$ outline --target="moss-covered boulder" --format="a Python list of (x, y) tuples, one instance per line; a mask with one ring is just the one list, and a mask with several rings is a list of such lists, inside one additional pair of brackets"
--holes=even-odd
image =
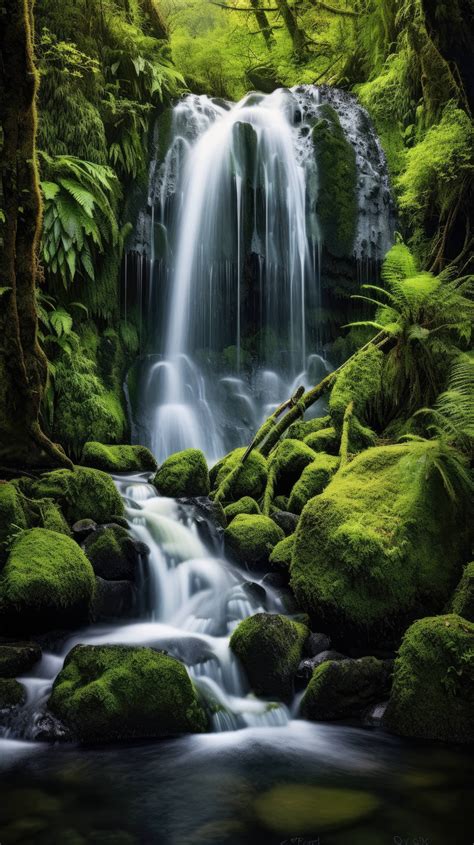
[(296, 482), (299, 478), (305, 467), (313, 461), (315, 457), (314, 451), (306, 444), (298, 440), (286, 438), (280, 442), (272, 455), (270, 462), (270, 470), (273, 475), (275, 480), (273, 489), (275, 495), (288, 495)]
[(330, 416), (336, 429), (340, 431), (342, 427), (344, 414), (349, 403), (353, 402), (353, 413), (361, 420), (367, 421), (370, 411), (371, 405), (379, 394), (381, 389), (382, 375), (382, 366), (384, 358), (382, 351), (371, 345), (349, 360), (339, 372), (332, 388), (329, 403)]
[[(267, 460), (260, 452), (253, 450), (242, 465), (238, 474), (232, 482), (226, 498), (230, 501), (235, 501), (246, 496), (259, 500), (265, 488), (268, 471)], [(241, 459), (246, 450), (244, 446), (234, 450), (215, 465), (210, 472), (211, 485), (213, 490), (218, 489), (223, 481)]]
[(269, 559), (272, 568), (282, 572), (289, 576), (289, 574), (295, 539), (295, 534), (286, 537), (275, 545), (271, 553)]
[(393, 661), (385, 661), (370, 657), (364, 657), (356, 660), (349, 659), (323, 662), (314, 671), (301, 703), (301, 715), (308, 720), (339, 720), (362, 715), (370, 706), (387, 698), (390, 692)]
[(435, 464), (439, 449), (437, 443), (424, 441), (369, 449), (340, 470), (323, 492), (308, 502), (303, 511), (297, 529), (291, 571), (291, 584), (299, 604), (318, 625), (337, 639), (376, 642), (386, 638), (395, 640), (414, 618), (442, 610), (458, 578), (465, 539), (463, 535), (463, 515), (459, 503), (450, 500)]
[(0, 481), (0, 562), (6, 559), (11, 539), (15, 533), (28, 527), (29, 521), (24, 498), (19, 490), (14, 484), (6, 482)]
[(338, 455), (340, 444), (340, 438), (334, 427), (330, 426), (310, 434), (305, 438), (304, 442), (316, 453), (323, 452), (333, 455)]
[(304, 441), (306, 437), (321, 430), (331, 426), (331, 417), (328, 415), (308, 420), (299, 420), (291, 424), (286, 433), (286, 437), (293, 439)]
[(210, 487), (208, 467), (204, 454), (198, 449), (191, 448), (173, 454), (163, 462), (155, 476), (154, 483), (161, 495), (174, 498), (196, 496), (207, 496), (210, 491)]
[(258, 503), (251, 496), (245, 496), (240, 499), (226, 506), (224, 510), (228, 524), (239, 514), (243, 513), (248, 514), (260, 514), (261, 512)]
[(48, 498), (52, 499), (58, 503), (67, 521), (71, 525), (80, 520), (88, 518), (93, 519), (97, 522), (109, 522), (114, 515), (122, 516), (124, 512), (123, 502), (109, 474), (100, 470), (83, 467), (76, 467), (73, 471), (62, 469), (43, 474), (38, 480), (22, 480), (22, 485), (30, 497), (37, 499)]
[(0, 711), (7, 710), (22, 704), (26, 698), (26, 692), (24, 686), (16, 680), (10, 678), (8, 679), (4, 679), (0, 678)]
[(34, 528), (22, 532), (14, 542), (4, 568), (0, 575), (0, 627), (5, 633), (18, 630), (27, 631), (51, 629), (55, 627), (70, 627), (88, 618), (94, 591), (94, 574), (90, 563), (82, 550), (71, 538), (46, 529)]
[(95, 532), (88, 537), (85, 544), (85, 551), (92, 565), (95, 574), (103, 579), (117, 581), (124, 580), (133, 580), (136, 575), (137, 566), (139, 559), (134, 542), (126, 529), (117, 525), (110, 525), (101, 530)]
[(310, 632), (304, 624), (296, 622), (277, 614), (259, 613), (242, 621), (231, 635), (230, 646), (242, 663), (252, 690), (259, 696), (269, 697), (273, 696), (285, 701), (290, 700), (293, 692), (293, 679), (301, 659), (304, 644)]
[(474, 625), (454, 614), (420, 619), (409, 628), (404, 637), (395, 664), (392, 692), (383, 722), (384, 726), (393, 732), (404, 736), (451, 742), (474, 742)]
[(450, 611), (474, 623), (474, 562), (470, 562), (465, 568), (460, 581), (451, 599), (449, 606)]
[(157, 467), (156, 459), (148, 448), (138, 445), (106, 445), (91, 440), (84, 445), (81, 462), (85, 466), (94, 468), (109, 472), (138, 472), (155, 471)]
[(49, 709), (82, 741), (101, 743), (134, 738), (163, 737), (192, 732), (203, 732), (206, 728), (206, 718), (185, 666), (173, 657), (150, 648), (113, 645), (98, 646), (76, 646), (67, 656), (63, 668), (55, 680), (48, 704)]
[(40, 660), (42, 652), (40, 647), (37, 643), (31, 642), (4, 642), (0, 644), (0, 678), (13, 678), (18, 676), (27, 672)]
[(309, 500), (323, 491), (328, 484), (338, 468), (340, 462), (338, 457), (321, 452), (315, 458), (303, 471), (300, 477), (293, 487), (289, 498), (288, 507), (290, 511), (296, 514), (300, 514), (304, 506)]
[(284, 532), (268, 517), (262, 515), (244, 514), (238, 514), (231, 522), (225, 530), (224, 535), (226, 551), (240, 564), (246, 564), (251, 567), (264, 567), (268, 562), (270, 554), (276, 544), (284, 538)]

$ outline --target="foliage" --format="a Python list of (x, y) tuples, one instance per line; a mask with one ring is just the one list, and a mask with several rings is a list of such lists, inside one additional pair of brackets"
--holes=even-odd
[(447, 442), (468, 455), (472, 457), (474, 438), (474, 362), (471, 355), (460, 355), (453, 365), (450, 376), (447, 390), (439, 395), (432, 408), (423, 408), (416, 412), (412, 421), (417, 431), (420, 427), (429, 435), (439, 438), (444, 438)]

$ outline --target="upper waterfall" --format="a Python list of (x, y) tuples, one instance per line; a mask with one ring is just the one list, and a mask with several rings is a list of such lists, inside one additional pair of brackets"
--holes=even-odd
[[(382, 259), (391, 242), (393, 223), (385, 160), (368, 117), (352, 96), (330, 89), (303, 86), (293, 89), (279, 89), (268, 95), (250, 93), (236, 104), (190, 93), (159, 119), (156, 142), (157, 154), (151, 165), (147, 209), (140, 215), (133, 252), (126, 269), (129, 298), (131, 276), (137, 289), (146, 326), (149, 355), (142, 369), (139, 406), (133, 410), (137, 437), (151, 445), (160, 460), (174, 450), (192, 445), (203, 449), (212, 461), (248, 434), (270, 408), (286, 398), (294, 383), (311, 384), (328, 366), (325, 356), (327, 313), (333, 287), (337, 301), (350, 279)], [(334, 273), (344, 278), (332, 283)]]

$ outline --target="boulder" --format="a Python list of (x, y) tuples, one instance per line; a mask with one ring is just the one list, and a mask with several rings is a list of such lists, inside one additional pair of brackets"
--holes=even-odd
[(291, 536), (285, 537), (276, 544), (271, 553), (269, 560), (271, 567), (285, 574), (288, 579), (289, 575), (295, 537), (294, 533)]
[(258, 503), (251, 496), (245, 496), (226, 506), (224, 509), (228, 525), (234, 517), (241, 513), (250, 514), (260, 514), (261, 512)]
[(334, 650), (328, 649), (319, 652), (319, 653), (310, 657), (306, 657), (299, 665), (297, 673), (298, 678), (309, 681), (313, 674), (314, 670), (327, 661), (338, 662), (338, 661), (347, 660), (347, 656)]
[(300, 661), (304, 643), (309, 633), (308, 628), (303, 624), (277, 614), (259, 613), (242, 621), (231, 635), (230, 646), (241, 662), (246, 673), (250, 686), (256, 695), (268, 697), (274, 696), (284, 701), (289, 701), (293, 693), (293, 680)]
[(277, 543), (284, 538), (284, 533), (270, 518), (262, 515), (239, 514), (232, 521), (224, 533), (226, 551), (240, 564), (246, 564), (250, 567), (262, 568), (268, 565), (270, 554)]
[(80, 544), (84, 542), (89, 536), (97, 530), (97, 524), (94, 520), (90, 519), (83, 519), (78, 521), (72, 525), (72, 534), (75, 540)]
[(0, 642), (0, 678), (13, 678), (26, 673), (41, 659), (42, 652), (40, 646), (34, 642)]
[(157, 468), (156, 459), (148, 448), (138, 445), (107, 445), (93, 441), (84, 444), (81, 461), (82, 465), (112, 473), (131, 472), (154, 472)]
[(339, 457), (320, 452), (315, 458), (303, 471), (300, 477), (293, 487), (289, 498), (288, 507), (294, 514), (300, 514), (308, 500), (321, 493), (329, 483), (339, 466), (340, 461)]
[[(226, 498), (230, 501), (235, 501), (246, 496), (259, 500), (265, 489), (268, 471), (267, 461), (263, 455), (254, 449), (250, 453), (242, 465), (238, 474), (232, 482)], [(210, 477), (212, 489), (218, 489), (223, 481), (241, 459), (246, 450), (244, 446), (234, 450), (211, 468)]]
[(23, 704), (26, 698), (26, 691), (23, 685), (16, 680), (10, 678), (6, 679), (0, 678), (0, 711), (4, 710), (8, 710), (19, 705)]
[(474, 625), (454, 614), (417, 620), (405, 634), (395, 664), (392, 691), (383, 721), (383, 726), (395, 733), (404, 736), (449, 742), (474, 743)]
[(438, 447), (436, 441), (424, 441), (372, 448), (357, 456), (335, 476), (323, 493), (310, 500), (303, 510), (296, 533), (291, 569), (291, 586), (302, 609), (309, 613), (313, 623), (321, 626), (338, 641), (364, 645), (396, 640), (413, 618), (442, 610), (458, 578), (465, 543), (462, 506), (449, 498), (435, 463)]
[(124, 512), (123, 502), (110, 476), (106, 473), (99, 470), (83, 467), (76, 467), (73, 471), (62, 469), (43, 474), (39, 479), (21, 479), (27, 495), (35, 499), (49, 498), (58, 503), (67, 521), (71, 525), (82, 519), (91, 519), (100, 523), (109, 522), (114, 515), (123, 516)]
[(323, 633), (311, 633), (306, 642), (304, 653), (309, 657), (313, 657), (318, 655), (322, 652), (328, 651), (331, 646), (331, 641), (330, 637)]
[(81, 741), (101, 743), (122, 740), (171, 736), (191, 732), (203, 732), (206, 728), (207, 720), (185, 666), (173, 657), (146, 647), (133, 647), (114, 645), (98, 646), (77, 646), (67, 655), (63, 668), (55, 680), (48, 704), (49, 709)]
[(117, 525), (109, 525), (91, 534), (86, 540), (84, 548), (96, 575), (107, 580), (115, 581), (135, 579), (140, 558), (134, 541), (130, 536), (128, 531)]
[(319, 431), (328, 427), (331, 425), (331, 419), (329, 415), (308, 420), (299, 420), (291, 424), (287, 431), (286, 436), (289, 438), (303, 441), (309, 435)]
[(25, 529), (29, 526), (29, 516), (27, 512), (25, 500), (17, 486), (11, 483), (0, 481), (0, 563), (5, 560), (8, 555), (8, 548), (11, 534), (14, 531)]
[(392, 666), (392, 661), (382, 661), (372, 657), (364, 657), (356, 660), (348, 659), (335, 661), (331, 660), (324, 661), (313, 673), (301, 703), (301, 713), (303, 717), (315, 721), (344, 719), (361, 716), (370, 706), (386, 698), (390, 691)]
[(198, 449), (190, 448), (173, 454), (167, 458), (159, 468), (154, 479), (154, 484), (161, 495), (175, 498), (208, 496), (210, 489), (209, 474), (206, 460), (204, 454)]
[(4, 632), (46, 630), (58, 627), (71, 627), (88, 618), (94, 591), (94, 574), (90, 563), (82, 550), (71, 538), (46, 529), (34, 528), (22, 532), (14, 542), (4, 568), (0, 575), (0, 625)]
[(474, 562), (471, 562), (465, 567), (460, 581), (453, 595), (449, 604), (449, 610), (469, 621), (474, 623)]
[(319, 430), (309, 435), (305, 438), (304, 443), (316, 453), (323, 452), (336, 456), (339, 454), (340, 440), (335, 428), (331, 426), (327, 428)]
[(129, 616), (132, 612), (135, 606), (136, 598), (136, 587), (128, 580), (118, 580), (110, 581), (96, 576), (96, 585), (92, 609), (92, 617), (95, 622), (100, 622), (118, 619)]
[(298, 516), (294, 513), (277, 509), (271, 512), (271, 518), (284, 532), (286, 536), (294, 535), (298, 522)]
[(314, 460), (315, 454), (311, 448), (301, 441), (285, 438), (278, 445), (272, 454), (269, 465), (275, 478), (274, 495), (288, 495), (306, 466)]

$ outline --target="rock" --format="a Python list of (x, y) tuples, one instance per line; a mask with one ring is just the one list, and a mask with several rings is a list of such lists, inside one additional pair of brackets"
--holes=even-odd
[(303, 471), (300, 477), (293, 487), (289, 498), (288, 507), (294, 514), (300, 514), (303, 508), (308, 501), (315, 496), (320, 494), (329, 483), (339, 466), (340, 461), (339, 457), (320, 452), (316, 457)]
[(295, 535), (293, 534), (288, 537), (284, 537), (284, 539), (277, 543), (271, 552), (269, 560), (272, 568), (273, 568), (285, 575), (286, 581), (288, 583), (292, 554), (294, 545)]
[(85, 551), (92, 565), (95, 574), (104, 579), (113, 581), (130, 580), (135, 579), (140, 558), (135, 542), (124, 528), (114, 525), (109, 525), (90, 535), (85, 544)]
[(97, 524), (94, 520), (90, 519), (85, 519), (77, 521), (73, 524), (72, 529), (72, 533), (75, 540), (81, 545), (91, 534), (97, 530)]
[[(337, 832), (343, 827), (351, 832), (350, 837), (339, 841), (348, 843), (353, 841), (352, 832), (365, 820), (369, 819), (380, 808), (380, 800), (368, 791), (311, 785), (305, 782), (274, 786), (257, 797), (254, 803), (254, 811), (259, 824), (273, 835), (272, 842), (284, 839), (288, 845), (311, 845), (318, 842), (319, 833), (332, 831)], [(299, 836), (294, 836), (296, 830)]]
[(149, 648), (112, 645), (99, 646), (77, 646), (67, 655), (63, 668), (55, 680), (48, 704), (49, 709), (81, 741), (100, 743), (122, 740), (172, 736), (183, 733), (205, 731), (207, 720), (185, 666), (174, 658)]
[(226, 550), (239, 564), (246, 564), (250, 567), (264, 567), (268, 565), (269, 557), (272, 550), (277, 543), (284, 538), (283, 531), (268, 517), (261, 515), (238, 514), (224, 532)]
[(12, 532), (12, 526), (16, 526), (18, 530), (26, 529), (29, 525), (29, 515), (27, 509), (27, 505), (21, 493), (15, 485), (11, 483), (0, 481), (0, 562), (5, 561), (8, 554), (9, 543)]
[(194, 497), (184, 498), (178, 499), (178, 503), (183, 506), (183, 515), (185, 519), (189, 517), (189, 509), (192, 508), (193, 517), (199, 537), (204, 544), (209, 548), (214, 550), (218, 555), (221, 552), (223, 543), (224, 529), (227, 523), (223, 507), (220, 503), (214, 502), (208, 497)]
[[(308, 681), (312, 676), (314, 670), (327, 661), (331, 661), (335, 662), (339, 661), (346, 660), (347, 656), (339, 652), (328, 649), (306, 658), (298, 665), (297, 676)], [(305, 644), (305, 652), (307, 647)]]
[(105, 445), (101, 443), (91, 441), (85, 443), (82, 454), (81, 463), (86, 466), (112, 473), (117, 472), (154, 472), (157, 468), (156, 459), (148, 448), (138, 445)]
[(73, 539), (43, 528), (34, 528), (21, 533), (13, 544), (10, 554), (0, 577), (0, 624), (4, 633), (15, 631), (51, 630), (56, 627), (72, 627), (88, 618), (95, 585), (92, 567), (84, 553)]
[(273, 453), (269, 464), (271, 471), (275, 476), (275, 482), (274, 491), (275, 495), (288, 495), (304, 469), (315, 458), (315, 454), (310, 447), (298, 440), (294, 440), (287, 438), (280, 442)]
[(92, 608), (92, 617), (95, 622), (100, 622), (118, 619), (129, 616), (135, 607), (136, 599), (136, 589), (132, 583), (128, 580), (116, 580), (112, 581), (106, 580), (100, 577), (96, 577), (96, 586)]
[(331, 426), (331, 419), (329, 415), (326, 416), (320, 417), (308, 420), (299, 420), (291, 424), (287, 431), (286, 436), (289, 438), (304, 441), (305, 437), (311, 434)]
[(329, 428), (322, 429), (307, 436), (304, 441), (315, 453), (323, 452), (337, 457), (339, 451), (340, 441), (339, 437), (334, 427), (327, 427)]
[(243, 591), (248, 595), (250, 599), (258, 602), (264, 604), (266, 600), (266, 592), (265, 588), (261, 585), (255, 582), (247, 581), (248, 582), (243, 582), (242, 587)]
[(91, 519), (99, 523), (108, 522), (115, 513), (122, 518), (124, 511), (124, 505), (111, 477), (107, 473), (94, 469), (82, 467), (76, 467), (73, 471), (62, 469), (43, 474), (39, 479), (21, 479), (27, 495), (33, 498), (50, 498), (59, 504), (68, 523), (73, 524), (80, 520)]
[(39, 645), (34, 642), (0, 642), (0, 678), (14, 678), (26, 673), (41, 659), (42, 651)]
[(281, 528), (287, 537), (294, 534), (298, 523), (298, 516), (294, 513), (287, 511), (275, 510), (271, 513), (271, 517), (276, 524)]
[(262, 579), (262, 586), (265, 588), (269, 588), (273, 590), (279, 590), (286, 587), (288, 583), (288, 576), (284, 572), (276, 571), (266, 573)]
[(187, 507), (191, 505), (203, 517), (211, 522), (217, 527), (226, 528), (227, 520), (223, 507), (219, 502), (215, 502), (207, 496), (201, 496), (199, 497), (183, 497), (178, 499), (178, 503)]
[[(228, 501), (235, 501), (246, 496), (259, 500), (264, 491), (267, 479), (268, 469), (267, 460), (259, 451), (252, 450), (246, 460), (242, 465), (239, 473), (232, 483), (227, 496)], [(218, 489), (223, 481), (241, 459), (246, 450), (243, 446), (234, 450), (211, 468), (210, 475), (212, 489)]]
[(305, 644), (305, 654), (310, 657), (318, 656), (322, 652), (328, 651), (331, 646), (331, 642), (330, 637), (323, 633), (311, 633)]
[(474, 562), (467, 564), (464, 570), (460, 581), (451, 599), (448, 610), (474, 623)]
[(210, 491), (209, 472), (204, 454), (198, 449), (187, 449), (173, 454), (165, 460), (156, 473), (154, 483), (161, 495), (174, 498), (185, 497), (195, 497), (208, 496)]
[(301, 658), (304, 643), (309, 633), (305, 625), (298, 623), (278, 614), (259, 613), (242, 621), (231, 635), (230, 646), (243, 665), (250, 685), (256, 695), (269, 697), (275, 696), (284, 701), (289, 701), (293, 693), (293, 678)]
[(6, 679), (0, 678), (0, 711), (10, 709), (19, 705), (23, 704), (26, 698), (26, 691), (23, 685), (16, 680), (10, 678)]
[(224, 511), (228, 525), (234, 517), (241, 513), (252, 514), (260, 514), (261, 512), (259, 505), (255, 500), (249, 496), (244, 496), (237, 501), (232, 503), (225, 507)]
[(404, 736), (449, 742), (469, 743), (474, 741), (474, 624), (454, 614), (421, 619), (411, 626), (405, 634), (395, 664), (392, 690), (383, 722), (384, 727), (397, 734)]
[(355, 646), (393, 642), (413, 617), (427, 611), (438, 612), (442, 610), (459, 576), (460, 562), (464, 549), (464, 515), (459, 501), (453, 502), (447, 494), (433, 460), (439, 447), (434, 440), (371, 448), (357, 456), (335, 476), (325, 490), (306, 504), (297, 527), (291, 567), (291, 586), (302, 609), (309, 613), (313, 623), (321, 626), (338, 641)]
[(357, 660), (348, 659), (335, 661), (331, 660), (325, 661), (314, 671), (301, 703), (301, 713), (303, 717), (315, 721), (345, 719), (361, 715), (368, 707), (387, 696), (390, 691), (392, 666), (392, 661), (381, 661), (371, 657), (364, 657)]
[(363, 716), (363, 725), (367, 727), (372, 727), (377, 728), (382, 727), (383, 721), (388, 703), (388, 701), (382, 701), (384, 702), (379, 702), (371, 706)]
[[(353, 414), (360, 420), (367, 420), (370, 416), (371, 407), (381, 393), (382, 367), (384, 356), (382, 351), (371, 345), (350, 359), (337, 375), (329, 398), (329, 409), (332, 421), (337, 431), (341, 433), (344, 415), (349, 402), (353, 402)], [(352, 423), (351, 423), (349, 438), (352, 446)]]

